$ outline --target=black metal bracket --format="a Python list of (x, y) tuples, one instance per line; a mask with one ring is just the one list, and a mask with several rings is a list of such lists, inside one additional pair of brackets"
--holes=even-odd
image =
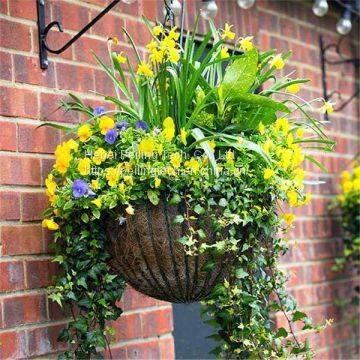
[(44, 12), (45, 0), (37, 0), (38, 26), (39, 51), (40, 61), (40, 65), (41, 69), (47, 69), (48, 65), (47, 52), (55, 54), (59, 54), (67, 49), (88, 30), (117, 4), (122, 0), (117, 0), (113, 1), (102, 11), (72, 38), (64, 45), (58, 49), (51, 49), (48, 45), (46, 39), (49, 32), (55, 25), (61, 33), (63, 32), (63, 28), (62, 24), (58, 21), (53, 21), (46, 25), (45, 24), (45, 14)]
[[(344, 36), (340, 37), (338, 42), (336, 43), (329, 44), (325, 46), (324, 41), (322, 35), (319, 35), (320, 62), (321, 63), (322, 77), (323, 97), (325, 101), (329, 101), (335, 94), (341, 101), (342, 99), (341, 93), (338, 91), (334, 91), (328, 92), (327, 83), (327, 76), (326, 65), (353, 64), (355, 68), (359, 69), (360, 58), (345, 58), (341, 52), (341, 44), (345, 37)], [(350, 103), (353, 99), (359, 95), (360, 91), (359, 83), (355, 91), (349, 98), (342, 102), (339, 106), (334, 109), (334, 111), (340, 111)], [(327, 58), (327, 50), (334, 49), (338, 57), (338, 60), (331, 60)], [(325, 119), (328, 120), (328, 114), (325, 114)]]

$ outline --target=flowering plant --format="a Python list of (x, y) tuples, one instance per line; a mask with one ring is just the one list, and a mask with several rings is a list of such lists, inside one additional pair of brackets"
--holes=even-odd
[[(61, 356), (85, 358), (97, 353), (97, 346), (108, 347), (112, 331), (105, 321), (117, 319), (122, 314), (116, 303), (124, 290), (125, 282), (111, 265), (108, 239), (104, 227), (104, 219), (122, 222), (136, 214), (136, 206), (148, 202), (156, 206), (163, 195), (173, 205), (184, 200), (193, 211), (192, 215), (182, 214), (176, 217), (176, 222), (211, 220), (211, 225), (218, 236), (214, 239), (207, 238), (201, 226), (191, 228), (190, 233), (178, 239), (188, 255), (195, 256), (209, 251), (215, 258), (218, 254), (231, 253), (235, 260), (228, 279), (218, 284), (203, 304), (203, 309), (212, 319), (208, 322), (215, 327), (214, 337), (220, 344), (213, 352), (219, 356), (235, 358), (270, 358), (310, 352), (308, 342), (301, 343), (296, 337), (293, 323), (302, 324), (302, 329), (319, 329), (306, 314), (297, 310), (296, 303), (284, 290), (287, 277), (277, 266), (278, 258), (287, 251), (286, 232), (290, 229), (295, 218), (294, 214), (277, 212), (278, 202), (286, 202), (292, 207), (306, 205), (312, 196), (304, 191), (305, 175), (302, 165), (306, 159), (323, 168), (312, 156), (302, 153), (306, 145), (330, 151), (333, 142), (327, 139), (319, 123), (305, 110), (312, 105), (303, 101), (295, 94), (306, 80), (275, 76), (283, 68), (290, 53), (276, 54), (275, 50), (260, 53), (249, 37), (241, 38), (230, 48), (227, 42), (237, 37), (228, 24), (218, 31), (210, 21), (210, 30), (197, 45), (194, 35), (186, 34), (183, 46), (176, 28), (167, 29), (161, 25), (152, 26), (145, 20), (153, 36), (147, 47), (150, 62), (143, 61), (130, 35), (124, 30), (132, 45), (137, 61), (135, 68), (125, 55), (113, 52), (109, 43), (111, 62), (109, 67), (95, 55), (98, 64), (115, 84), (116, 96), (104, 96), (108, 104), (92, 109), (72, 94), (72, 102), (65, 104), (66, 109), (80, 111), (88, 116), (88, 120), (74, 129), (66, 129), (77, 136), (58, 146), (55, 152), (55, 164), (45, 183), (51, 206), (44, 214), (43, 225), (55, 231), (56, 260), (62, 271), (51, 291), (51, 297), (60, 304), (77, 305), (78, 312), (73, 311), (74, 318), (60, 335), (60, 340), (77, 345)], [(269, 314), (273, 311), (283, 311), (289, 322), (288, 328), (275, 329)], [(130, 77), (131, 85), (127, 84), (126, 76)], [(208, 263), (210, 270), (215, 263)]]

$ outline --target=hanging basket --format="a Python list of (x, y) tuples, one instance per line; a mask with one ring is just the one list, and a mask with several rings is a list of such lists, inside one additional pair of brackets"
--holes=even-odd
[[(216, 256), (206, 253), (195, 256), (187, 255), (184, 250), (184, 246), (176, 240), (189, 233), (187, 224), (173, 224), (176, 215), (184, 213), (184, 207), (178, 206), (169, 206), (165, 200), (161, 200), (157, 207), (150, 203), (135, 207), (135, 215), (127, 216), (126, 220), (121, 226), (118, 221), (108, 220), (106, 226), (108, 234), (111, 240), (113, 257), (112, 265), (125, 279), (131, 286), (140, 292), (157, 299), (177, 303), (182, 303), (198, 301), (205, 298), (218, 283), (228, 276), (233, 257), (228, 254)], [(211, 261), (216, 263), (209, 272), (203, 267)], [(214, 234), (208, 229), (203, 229), (207, 236), (214, 239)]]

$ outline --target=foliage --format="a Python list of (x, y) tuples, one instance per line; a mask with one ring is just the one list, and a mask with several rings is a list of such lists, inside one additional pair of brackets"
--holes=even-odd
[[(51, 297), (60, 304), (76, 304), (78, 311), (59, 339), (75, 345), (63, 357), (88, 358), (97, 353), (96, 347), (105, 347), (112, 332), (105, 322), (117, 318), (122, 311), (115, 305), (124, 288), (124, 282), (112, 267), (104, 224), (107, 219), (123, 222), (129, 216), (136, 216), (134, 205), (149, 201), (156, 205), (161, 195), (166, 195), (171, 203), (186, 201), (196, 215), (178, 215), (176, 222), (197, 220), (200, 225), (179, 240), (189, 254), (195, 256), (203, 252), (210, 252), (215, 256), (230, 251), (235, 259), (230, 278), (218, 285), (203, 305), (203, 311), (211, 317), (210, 323), (215, 327), (214, 339), (219, 340), (219, 347), (213, 350), (218, 356), (230, 358), (257, 358), (282, 357), (303, 352), (310, 357), (311, 351), (307, 342), (301, 343), (296, 337), (293, 323), (301, 324), (304, 330), (320, 330), (321, 326), (313, 326), (309, 317), (297, 309), (295, 301), (285, 292), (286, 275), (278, 267), (278, 258), (287, 251), (286, 234), (296, 217), (290, 213), (280, 214), (276, 208), (280, 201), (287, 202), (292, 207), (306, 205), (312, 196), (304, 192), (305, 172), (302, 168), (305, 157), (302, 149), (310, 146), (330, 152), (333, 144), (324, 134), (319, 123), (306, 112), (310, 105), (293, 94), (306, 79), (278, 78), (275, 73), (283, 68), (290, 53), (276, 55), (275, 49), (261, 54), (248, 37), (236, 42), (234, 49), (244, 51), (240, 56), (229, 52), (225, 42), (235, 36), (227, 23), (224, 30), (216, 30), (211, 22), (211, 28), (197, 48), (194, 36), (187, 33), (183, 48), (178, 44), (179, 34), (175, 29), (165, 29), (161, 24), (153, 27), (144, 19), (154, 37), (148, 45), (150, 63), (143, 61), (130, 35), (124, 30), (132, 45), (137, 61), (136, 69), (127, 57), (110, 51), (112, 63), (108, 66), (94, 54), (96, 61), (115, 85), (116, 97), (104, 96), (106, 107), (115, 106), (115, 110), (106, 110), (103, 106), (93, 109), (71, 94), (72, 102), (65, 104), (66, 109), (79, 111), (89, 116), (87, 121), (69, 132), (77, 134), (77, 138), (68, 140), (56, 147), (54, 168), (45, 182), (51, 206), (45, 213), (43, 225), (55, 231), (56, 258), (62, 272), (52, 290)], [(275, 329), (270, 316), (271, 311), (282, 311), (288, 320), (288, 328)], [(218, 237), (208, 240), (200, 224), (211, 219), (211, 226)], [(306, 158), (323, 168), (313, 157)], [(206, 265), (210, 272), (214, 263)], [(197, 19), (192, 34), (196, 34)]]

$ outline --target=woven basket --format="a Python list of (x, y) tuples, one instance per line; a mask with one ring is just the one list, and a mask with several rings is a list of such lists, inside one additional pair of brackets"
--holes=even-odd
[[(156, 205), (148, 204), (135, 207), (135, 215), (127, 217), (126, 221), (121, 225), (116, 221), (108, 220), (106, 226), (108, 235), (111, 239), (113, 258), (112, 266), (119, 272), (131, 286), (140, 292), (160, 300), (178, 303), (192, 302), (202, 300), (209, 294), (216, 284), (228, 276), (230, 267), (232, 262), (229, 255), (214, 256), (207, 253), (196, 256), (189, 256), (185, 253), (183, 245), (175, 241), (189, 232), (185, 223), (174, 225), (173, 221), (176, 215), (185, 213), (177, 206), (168, 206), (165, 200)], [(210, 271), (204, 270), (204, 266), (210, 260), (215, 261), (217, 265)], [(203, 228), (208, 237), (214, 239), (214, 234)]]

